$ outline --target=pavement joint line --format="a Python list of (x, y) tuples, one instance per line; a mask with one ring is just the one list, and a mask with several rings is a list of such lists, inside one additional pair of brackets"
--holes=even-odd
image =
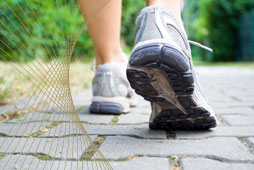
[(4, 153), (0, 153), (0, 161), (7, 155)]
[[(109, 161), (120, 161), (129, 160), (129, 158), (131, 157), (132, 158), (164, 158), (171, 159), (171, 157), (175, 157), (175, 156), (179, 158), (179, 160), (185, 158), (204, 158), (221, 162), (226, 163), (241, 163), (246, 164), (244, 163), (254, 164), (254, 160), (235, 160), (229, 159), (222, 157), (210, 155), (205, 155), (207, 156), (201, 155), (193, 155), (190, 154), (186, 155), (172, 155), (168, 156), (150, 155), (131, 155), (130, 157), (122, 157), (123, 158), (113, 159), (106, 159)], [(91, 159), (93, 160), (100, 161), (100, 159)]]
[(169, 130), (171, 131), (166, 131), (166, 138), (169, 139), (176, 139), (176, 135), (175, 131)]
[[(148, 125), (148, 123), (138, 123), (128, 124), (130, 123), (126, 124), (115, 124), (99, 123), (92, 123), (85, 121), (81, 121), (79, 122), (85, 125), (102, 125), (113, 126), (111, 125), (119, 126), (126, 125), (130, 126), (139, 125)], [(43, 121), (35, 121), (19, 122), (6, 122), (3, 124), (13, 124), (28, 123), (35, 123), (39, 122), (37, 123), (46, 122), (54, 122), (52, 121), (47, 121), (41, 120)], [(66, 123), (75, 123), (75, 121), (69, 122), (71, 121), (59, 121), (57, 122)]]
[(231, 96), (231, 100), (232, 99), (238, 102), (242, 102), (242, 100), (241, 100), (235, 96)]
[(85, 150), (83, 154), (81, 155), (80, 160), (84, 160), (86, 161), (91, 160), (94, 155), (99, 149), (100, 145), (103, 143), (106, 138), (106, 136), (98, 136), (89, 147)]
[[(131, 155), (130, 157), (126, 157), (115, 159), (107, 159), (108, 161), (117, 162), (124, 161), (128, 161), (137, 158), (165, 158), (170, 159), (173, 157), (178, 157), (179, 161), (180, 160), (184, 158), (195, 158), (197, 159), (204, 158), (217, 161), (224, 163), (239, 163), (246, 164), (246, 163), (254, 165), (254, 160), (234, 160), (221, 157), (217, 156), (209, 155), (203, 156), (205, 155), (193, 155), (189, 154), (191, 155), (173, 155), (167, 156), (149, 155)], [(14, 153), (1, 153), (0, 151), (0, 155), (3, 154), (4, 156), (11, 155), (17, 155), (30, 156), (34, 156), (41, 160), (45, 160), (46, 157), (50, 158), (47, 160), (52, 160), (65, 161), (88, 161), (85, 159), (81, 159), (83, 158), (77, 159), (66, 159), (50, 157), (49, 155), (40, 153), (18, 153), (20, 152)], [(104, 160), (98, 159), (89, 159), (89, 161), (102, 161)], [(44, 158), (42, 157), (45, 156)]]
[[(123, 136), (130, 137), (138, 139), (151, 140), (162, 140), (166, 138), (146, 138), (136, 135), (129, 135), (115, 134), (104, 134), (106, 135), (102, 135), (106, 137), (110, 136), (115, 137), (119, 137)], [(97, 134), (88, 134), (91, 135), (99, 135)]]
[(237, 139), (241, 141), (239, 142), (242, 142), (248, 149), (250, 153), (254, 154), (254, 149), (253, 144), (246, 138), (240, 137)]
[[(161, 140), (165, 138), (147, 138), (136, 135), (132, 135), (116, 134), (104, 134), (102, 135), (106, 137), (110, 136), (114, 136), (112, 137), (118, 136), (116, 137), (122, 136), (131, 137), (140, 139), (144, 139), (147, 140), (145, 139), (154, 140)], [(70, 134), (70, 135), (54, 136), (39, 136), (36, 138), (63, 138), (67, 137), (80, 136), (86, 136), (83, 134)], [(99, 135), (97, 134), (89, 133), (89, 137), (91, 135)], [(102, 136), (101, 133), (100, 136)]]
[(110, 122), (109, 125), (113, 125), (117, 124), (118, 120), (119, 122), (120, 115), (115, 115)]
[(55, 127), (60, 124), (61, 124), (61, 122), (55, 121), (54, 121), (48, 126), (47, 126), (44, 128), (39, 129), (39, 131), (35, 132), (28, 136), (29, 137), (34, 137), (32, 138), (39, 137), (41, 135), (42, 135), (54, 127)]
[[(115, 137), (123, 136), (136, 138), (140, 139), (149, 140), (160, 140), (164, 139), (165, 140), (164, 138), (150, 138), (142, 137), (137, 135), (119, 134), (103, 134), (103, 136), (110, 136)], [(64, 138), (80, 136), (86, 136), (83, 134), (68, 134), (70, 135), (53, 136), (42, 136), (40, 135), (35, 137), (38, 138)], [(189, 138), (179, 137), (181, 138), (173, 137), (169, 136), (168, 138), (167, 136), (167, 140), (176, 140), (174, 139), (181, 140), (203, 140), (207, 139), (207, 137), (196, 138), (192, 138), (188, 137)], [(5, 134), (1, 134), (0, 132), (0, 137), (9, 138), (7, 137), (24, 138), (30, 138), (30, 136), (9, 136)], [(236, 137), (234, 136), (230, 136), (226, 135), (228, 136), (208, 136), (208, 138), (229, 138)], [(247, 136), (237, 137), (240, 138), (254, 137), (254, 135), (245, 137)], [(91, 135), (97, 135), (99, 134), (89, 133), (89, 137)]]
[[(29, 123), (34, 123), (49, 122), (55, 122), (53, 121), (42, 120), (40, 121), (27, 121), (21, 122), (23, 121), (17, 122), (6, 122), (2, 124), (14, 124)], [(85, 121), (80, 121), (80, 123), (87, 125), (108, 125), (110, 124), (102, 123), (92, 123)], [(65, 123), (79, 123), (79, 120), (78, 122), (74, 121), (58, 121), (56, 122)]]
[(219, 121), (220, 121), (222, 125), (226, 126), (230, 126), (229, 122), (228, 122), (220, 115), (216, 114), (216, 116), (218, 120)]

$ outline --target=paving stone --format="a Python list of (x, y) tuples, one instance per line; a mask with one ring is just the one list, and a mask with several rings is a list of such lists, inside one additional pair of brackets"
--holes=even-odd
[(254, 115), (254, 109), (249, 107), (244, 107), (240, 108), (223, 108), (225, 109), (219, 108), (214, 108), (214, 112), (217, 114), (234, 114), (249, 115)]
[(129, 113), (131, 114), (121, 115), (119, 118), (119, 122), (118, 120), (117, 124), (133, 124), (144, 123), (148, 123), (149, 121), (150, 115), (139, 114), (135, 113)]
[(137, 107), (139, 106), (131, 108), (130, 113), (131, 114), (139, 114), (146, 115), (150, 115), (152, 111), (151, 110), (151, 106), (149, 105), (145, 107)]
[(252, 107), (254, 106), (254, 102), (244, 102), (236, 101), (232, 102), (233, 101), (229, 102), (212, 102), (210, 103), (213, 108), (217, 108), (218, 109), (223, 108), (221, 109), (233, 108), (231, 109), (237, 108), (248, 107)]
[(254, 125), (254, 115), (223, 115), (222, 117), (231, 125), (237, 126), (238, 125), (243, 125), (247, 126), (250, 125)]
[(209, 130), (205, 131), (176, 131), (176, 138), (179, 139), (196, 139), (214, 137), (250, 137), (254, 136), (254, 126), (219, 126), (214, 129)]
[(31, 123), (24, 123), (10, 124), (4, 123), (6, 124), (0, 124), (0, 134), (10, 136), (29, 136), (33, 134), (34, 133), (39, 131), (47, 126), (51, 125), (51, 123), (49, 122), (35, 122)]
[(84, 121), (90, 123), (108, 124), (109, 124), (114, 117), (113, 115), (97, 114), (91, 114), (88, 107), (86, 108), (85, 108), (81, 110), (80, 110), (78, 114), (81, 121)]
[(84, 91), (77, 94), (72, 97), (73, 101), (74, 104), (77, 109), (81, 107), (90, 105), (92, 97), (92, 90), (90, 89), (85, 91)]
[(72, 122), (70, 123), (61, 123), (54, 127), (49, 130), (41, 135), (39, 136), (42, 137), (60, 137), (74, 135), (84, 135), (84, 133), (83, 133), (81, 128), (83, 127), (83, 124), (79, 122), (80, 123)]
[[(38, 170), (45, 169), (52, 169), (56, 170), (58, 169), (62, 170), (63, 169), (82, 169), (86, 170), (91, 169), (102, 169), (98, 166), (103, 166), (103, 162), (95, 161), (97, 162), (87, 161), (82, 161), (84, 162), (78, 161), (64, 161), (40, 160), (37, 158), (32, 156), (28, 156), (20, 155), (22, 156), (13, 155), (11, 156), (9, 155), (0, 161), (0, 167), (6, 167), (6, 169), (12, 169), (16, 167), (18, 169), (22, 170), (26, 170), (30, 168), (34, 168)], [(169, 163), (167, 158), (136, 158), (131, 160), (125, 161), (110, 161), (108, 162), (113, 169), (122, 170), (128, 170), (132, 169), (137, 170), (168, 170), (169, 168)], [(104, 165), (105, 167), (105, 162)]]
[(150, 107), (151, 105), (149, 101), (143, 100), (145, 99), (141, 96), (137, 95), (136, 97), (137, 97), (138, 102), (136, 106), (136, 107), (133, 108), (141, 108)]
[[(150, 130), (147, 125), (137, 125), (133, 126), (125, 125), (84, 125), (84, 127), (89, 135), (105, 135), (109, 136), (113, 135), (114, 136), (123, 135), (139, 137), (144, 138), (166, 139), (166, 132), (162, 130)], [(63, 123), (51, 129), (47, 132), (42, 135), (43, 136), (53, 137), (54, 136), (63, 136), (73, 134), (81, 134), (83, 135), (82, 131), (80, 130), (78, 126), (72, 123)]]
[(24, 111), (24, 109), (29, 108), (33, 106), (39, 105), (38, 104), (41, 98), (42, 99), (43, 99), (42, 95), (38, 95), (38, 97), (35, 96), (30, 98), (31, 97), (27, 97), (21, 100), (19, 100), (13, 103), (11, 103), (7, 105), (1, 106), (0, 109), (0, 114), (9, 112), (15, 110), (19, 110)]
[(104, 142), (100, 147), (100, 151), (103, 153), (106, 158), (116, 159), (129, 157), (130, 156), (140, 155), (161, 156), (184, 155), (208, 156), (213, 156), (219, 158), (224, 158), (232, 160), (254, 160), (254, 155), (248, 152), (248, 150), (238, 139), (230, 137), (226, 138), (214, 138), (199, 140), (148, 140), (150, 139), (145, 140), (129, 137), (119, 136), (121, 137), (107, 137)]
[[(85, 136), (73, 136), (75, 137), (57, 138), (0, 138), (0, 142), (1, 144), (0, 148), (0, 152), (7, 153), (14, 153), (29, 154), (36, 153), (45, 154), (49, 156), (54, 158), (65, 159), (79, 159), (86, 149), (90, 143), (88, 138)], [(93, 141), (96, 137), (97, 136), (90, 136), (90, 137)]]
[(215, 117), (216, 115), (217, 121), (216, 122), (217, 126), (225, 126), (226, 125), (223, 119), (224, 118), (219, 117), (221, 116), (216, 114)]
[(217, 95), (217, 93), (216, 93), (212, 95), (215, 95), (213, 96), (206, 95), (208, 96), (208, 101), (211, 103), (223, 103), (221, 104), (226, 103), (224, 104), (229, 103), (231, 103), (229, 102), (233, 103), (237, 102), (231, 98), (232, 97), (226, 96), (222, 94)]
[(110, 163), (113, 168), (113, 169), (120, 170), (132, 170), (130, 169), (137, 170), (168, 170), (169, 168), (169, 162), (167, 158), (156, 158), (152, 157), (154, 158), (136, 158), (132, 160), (126, 161), (117, 162), (115, 161)]
[(205, 158), (183, 158), (181, 161), (181, 165), (183, 165), (184, 170), (253, 170), (254, 168), (254, 164), (242, 163), (232, 163), (222, 162)]
[[(0, 107), (0, 114), (9, 112), (14, 110), (25, 111), (33, 109), (36, 109), (42, 112), (61, 112), (59, 108), (57, 108), (55, 104), (53, 104), (49, 105), (46, 101), (48, 97), (47, 94), (39, 94), (31, 97), (27, 97), (23, 99), (10, 104), (6, 105)], [(52, 94), (51, 97), (57, 97), (52, 95), (55, 95), (53, 94)], [(41, 107), (36, 107), (39, 105)], [(61, 106), (61, 104), (58, 105)]]
[(123, 135), (139, 137), (143, 138), (166, 139), (166, 131), (160, 130), (150, 130), (148, 126), (149, 125), (136, 125), (132, 126), (126, 125), (118, 125), (108, 126), (110, 125), (102, 126), (95, 126), (91, 125), (86, 126), (85, 124), (86, 131), (87, 129), (88, 134), (93, 134), (104, 135), (102, 134), (109, 135), (114, 135), (118, 136), (119, 135)]
[[(254, 103), (254, 99), (253, 95), (254, 95), (253, 89), (250, 90), (253, 92), (249, 93), (247, 94), (249, 95), (242, 96), (244, 95), (237, 96), (241, 101), (246, 102), (251, 102), (253, 107)], [(254, 87), (254, 84), (253, 85)]]

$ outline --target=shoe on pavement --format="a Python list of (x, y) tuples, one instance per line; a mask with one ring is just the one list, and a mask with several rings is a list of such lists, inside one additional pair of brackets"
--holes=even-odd
[(93, 94), (92, 103), (90, 106), (90, 113), (107, 114), (116, 114), (129, 113), (130, 107), (134, 107), (137, 103), (136, 94), (131, 88), (126, 76), (126, 71), (127, 63), (121, 63), (111, 62), (113, 63), (108, 63), (101, 65), (97, 67), (93, 81), (93, 88), (92, 86)]
[[(180, 25), (169, 8), (162, 6), (151, 6), (143, 9), (138, 16), (136, 23), (136, 30), (135, 45), (132, 51), (127, 70), (127, 77), (132, 87), (136, 93), (142, 96), (152, 104), (152, 112), (149, 123), (149, 127), (152, 129), (167, 129), (180, 130), (203, 129), (208, 129), (216, 126), (216, 119), (213, 111), (207, 102), (200, 86), (193, 66), (190, 45), (186, 34), (182, 25)], [(202, 45), (198, 44), (199, 46), (203, 47)]]

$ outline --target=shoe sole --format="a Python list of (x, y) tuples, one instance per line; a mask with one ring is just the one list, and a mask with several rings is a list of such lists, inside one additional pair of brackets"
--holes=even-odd
[(91, 113), (102, 114), (109, 114), (118, 115), (128, 113), (130, 109), (130, 106), (132, 106), (132, 100), (124, 97), (109, 97), (97, 96), (93, 96), (92, 103), (90, 106), (90, 111)]
[[(207, 129), (216, 127), (216, 121), (214, 117), (210, 115), (209, 111), (202, 107), (198, 107), (191, 95), (194, 93), (194, 78), (188, 62), (184, 55), (174, 48), (166, 44), (150, 44), (138, 47), (132, 54), (129, 62), (129, 66), (127, 70), (127, 77), (131, 86), (135, 91), (138, 94), (144, 97), (144, 99), (157, 104), (161, 106), (161, 112), (148, 124), (151, 129), (185, 130), (200, 129)], [(176, 100), (183, 108), (185, 112), (177, 108), (167, 108), (167, 106), (171, 105), (174, 100), (170, 100), (166, 94), (171, 90), (170, 96), (176, 99)], [(168, 91), (165, 87), (168, 86)]]
[(124, 113), (124, 110), (120, 104), (112, 103), (103, 103), (93, 102), (90, 106), (90, 111), (91, 113), (100, 114), (106, 114), (119, 115)]

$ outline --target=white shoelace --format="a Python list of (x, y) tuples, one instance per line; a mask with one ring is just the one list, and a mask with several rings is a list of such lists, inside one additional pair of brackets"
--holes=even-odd
[(201, 44), (194, 41), (188, 40), (189, 43), (193, 45), (197, 46), (204, 49), (208, 51), (213, 52), (213, 49), (210, 48), (206, 46)]

